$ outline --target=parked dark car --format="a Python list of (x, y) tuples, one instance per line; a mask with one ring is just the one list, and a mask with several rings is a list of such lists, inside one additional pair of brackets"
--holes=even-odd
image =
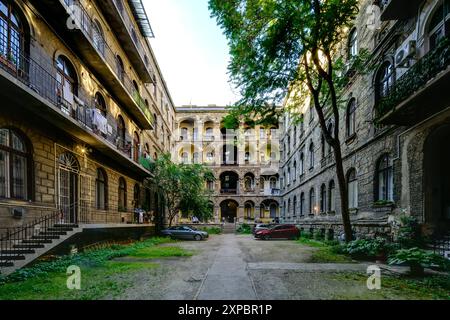
[(292, 225), (278, 225), (268, 229), (264, 229), (256, 232), (255, 237), (255, 238), (260, 239), (266, 240), (273, 239), (298, 239), (300, 236), (300, 231), (296, 226)]
[(170, 237), (174, 239), (180, 239), (193, 240), (200, 241), (209, 237), (209, 235), (207, 232), (198, 230), (192, 227), (184, 226), (173, 226), (169, 228), (162, 231), (161, 230), (161, 235)]
[(276, 225), (270, 224), (256, 224), (253, 228), (252, 232), (255, 236), (257, 232), (263, 230), (269, 229), (273, 227), (274, 226)]

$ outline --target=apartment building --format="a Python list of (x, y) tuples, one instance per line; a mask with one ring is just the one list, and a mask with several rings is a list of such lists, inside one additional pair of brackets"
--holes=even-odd
[[(450, 231), (450, 154), (449, 150), (450, 126), (450, 101), (448, 92), (450, 76), (450, 0), (407, 1), (395, 0), (381, 1), (360, 1), (360, 10), (353, 27), (348, 32), (348, 40), (343, 45), (342, 55), (347, 61), (347, 72), (351, 79), (344, 93), (346, 104), (342, 109), (339, 128), (346, 170), (352, 221), (356, 234), (385, 234), (394, 231), (400, 215), (416, 216), (427, 234), (444, 235)], [(280, 142), (282, 153), (280, 174), (282, 183), (282, 195), (281, 214), (283, 222), (297, 222), (305, 230), (333, 235), (342, 234), (341, 217), (333, 153), (323, 138), (314, 109), (304, 109), (304, 122), (297, 124), (293, 123), (288, 113), (284, 120), (284, 131)], [(369, 50), (374, 71), (365, 74), (352, 73), (352, 58), (363, 50)], [(330, 117), (327, 125), (332, 129), (334, 124)], [(286, 107), (291, 102), (288, 97)]]
[(172, 134), (175, 123), (175, 108), (148, 40), (154, 34), (141, 1), (109, 0), (0, 0), (0, 224), (2, 228), (20, 226), (54, 212), (61, 214), (61, 221), (75, 223), (132, 223), (134, 207), (142, 207), (149, 211), (159, 210), (157, 194), (143, 183), (150, 175), (149, 160), (162, 152), (169, 152), (174, 144)]
[(279, 206), (280, 202), (279, 161), (278, 126), (263, 127), (259, 126), (252, 127), (242, 124), (237, 128), (230, 130), (225, 128), (223, 121), (228, 112), (224, 106), (209, 105), (211, 106), (184, 106), (176, 108), (176, 146), (172, 151), (173, 159), (181, 163), (201, 163), (207, 166), (213, 171), (216, 181), (208, 182), (208, 188), (213, 191), (214, 221), (231, 223), (238, 222), (271, 222), (279, 218)]

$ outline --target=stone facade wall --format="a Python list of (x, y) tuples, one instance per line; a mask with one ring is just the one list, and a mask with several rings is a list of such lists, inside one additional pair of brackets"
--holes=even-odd
[[(391, 223), (403, 215), (413, 215), (422, 222), (426, 222), (426, 195), (424, 159), (425, 142), (433, 130), (448, 122), (448, 113), (438, 114), (422, 123), (412, 127), (396, 126), (381, 126), (374, 120), (377, 115), (376, 84), (377, 75), (383, 62), (388, 61), (395, 63), (396, 51), (405, 40), (417, 30), (417, 58), (426, 54), (428, 38), (425, 29), (429, 18), (439, 2), (430, 0), (425, 2), (418, 16), (405, 21), (380, 21), (379, 10), (373, 10), (373, 1), (361, 1), (359, 14), (355, 21), (354, 28), (357, 32), (358, 46), (359, 50), (365, 49), (372, 54), (372, 67), (368, 71), (353, 77), (343, 92), (344, 100), (356, 99), (356, 133), (349, 138), (346, 133), (347, 105), (341, 105), (340, 126), (339, 130), (345, 170), (347, 172), (352, 168), (356, 169), (358, 184), (358, 208), (352, 211), (352, 220), (356, 233), (373, 235), (380, 232), (390, 233)], [(314, 110), (306, 107), (302, 112), (304, 116), (303, 125), (297, 125), (297, 137), (293, 136), (295, 126), (289, 114), (285, 115), (284, 124), (285, 130), (281, 139), (282, 153), (280, 175), (283, 182), (282, 195), (282, 217), (284, 222), (294, 222), (307, 229), (312, 225), (327, 229), (332, 227), (336, 232), (342, 232), (340, 213), (340, 199), (333, 157), (323, 157), (321, 143), (322, 134)], [(393, 205), (377, 203), (377, 180), (376, 169), (379, 158), (388, 153), (393, 174)], [(315, 191), (316, 206), (320, 206), (320, 189), (322, 184), (327, 185), (327, 199), (329, 190), (328, 185), (332, 179), (336, 185), (335, 199), (336, 207), (335, 212), (308, 212), (310, 191), (313, 187)], [(286, 180), (290, 168), (292, 176), (294, 162), (299, 164), (302, 151), (305, 157), (305, 174), (298, 173), (288, 185)], [(310, 143), (314, 143), (315, 165), (310, 171), (308, 150)], [(304, 216), (299, 215), (299, 198), (304, 191), (306, 202)], [(405, 72), (405, 68), (395, 68), (395, 77), (400, 78)], [(297, 212), (292, 212), (293, 197), (297, 197)], [(342, 43), (342, 55), (347, 56), (347, 43)], [(374, 24), (368, 24), (368, 14), (376, 19), (371, 20)], [(290, 198), (291, 212), (287, 209)]]

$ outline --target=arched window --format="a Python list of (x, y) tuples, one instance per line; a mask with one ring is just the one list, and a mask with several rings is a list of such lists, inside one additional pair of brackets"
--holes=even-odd
[(13, 1), (4, 0), (0, 0), (0, 55), (6, 58), (17, 67), (21, 67), (22, 61), (21, 57), (24, 53), (25, 40), (24, 37), (24, 30), (22, 22), (13, 6)]
[(272, 189), (276, 189), (277, 187), (277, 178), (275, 177), (271, 177), (269, 181), (270, 187)]
[(348, 55), (349, 59), (356, 57), (358, 54), (358, 41), (357, 37), (358, 37), (357, 29), (355, 28), (353, 29), (352, 29), (349, 35), (348, 50)]
[(200, 153), (198, 152), (194, 152), (193, 157), (193, 163), (195, 164), (199, 164), (200, 162)]
[(32, 163), (32, 154), (24, 137), (18, 132), (12, 129), (4, 128), (0, 128), (0, 198), (8, 198), (20, 200), (32, 200), (32, 172), (33, 168)]
[(118, 146), (123, 149), (125, 147), (126, 131), (125, 122), (122, 116), (120, 114), (117, 119), (117, 132)]
[(95, 107), (101, 111), (102, 115), (106, 117), (107, 113), (107, 107), (106, 102), (103, 96), (98, 92), (95, 95)]
[(149, 143), (145, 143), (144, 148), (144, 158), (146, 159), (150, 159), (150, 148), (148, 144)]
[(382, 64), (382, 65), (378, 71), (376, 78), (376, 95), (377, 101), (389, 95), (391, 88), (394, 83), (395, 79), (394, 78), (394, 68), (391, 62), (387, 61)]
[(137, 94), (139, 94), (140, 90), (139, 92), (139, 86), (135, 80), (133, 80), (133, 86)]
[(315, 214), (317, 210), (316, 205), (316, 200), (315, 191), (313, 187), (310, 191), (309, 200), (309, 213), (310, 215), (314, 215)]
[(376, 199), (379, 201), (393, 201), (393, 167), (391, 163), (391, 160), (388, 154), (383, 155), (378, 161), (377, 165), (376, 180), (376, 188), (377, 186), (376, 195)]
[(119, 178), (118, 195), (118, 211), (122, 212), (126, 212), (127, 210), (127, 188), (125, 179), (122, 177)]
[(96, 187), (96, 199), (97, 209), (102, 210), (106, 210), (109, 208), (107, 207), (108, 201), (108, 188), (107, 177), (106, 173), (103, 168), (98, 168), (97, 170)]
[(288, 199), (287, 215), (289, 218), (291, 215), (291, 199)]
[(436, 48), (440, 41), (445, 37), (450, 35), (450, 0), (445, 0), (438, 6), (433, 15), (430, 21), (430, 24), (428, 28), (429, 40), (429, 47), (431, 51)]
[(321, 213), (325, 213), (327, 209), (326, 204), (327, 198), (326, 189), (326, 185), (324, 184), (322, 184), (320, 191), (320, 211)]
[(134, 194), (133, 199), (134, 207), (136, 208), (140, 208), (141, 203), (140, 198), (141, 200), (141, 190), (139, 184), (135, 184), (134, 187)]
[(349, 209), (358, 208), (358, 183), (356, 170), (353, 168), (348, 171), (347, 176), (347, 180), (349, 203)]
[(125, 69), (124, 64), (122, 59), (118, 54), (116, 57), (117, 70), (117, 74), (122, 83), (123, 82), (124, 82), (125, 73)]
[(321, 138), (321, 148), (322, 158), (325, 158), (326, 156), (326, 147), (327, 143), (326, 142), (325, 137), (322, 133)]
[(105, 43), (103, 30), (100, 24), (97, 20), (94, 20), (93, 26), (92, 28), (93, 38), (93, 42), (95, 47), (101, 54), (103, 57), (105, 54)]
[(297, 196), (294, 196), (293, 205), (293, 216), (296, 217), (297, 213)]
[(297, 163), (298, 162), (294, 161), (293, 168), (293, 181), (296, 181), (297, 177)]
[(314, 149), (314, 145), (312, 142), (309, 147), (309, 157), (310, 165), (310, 169), (313, 169), (315, 165), (315, 158)]
[(188, 164), (189, 162), (189, 155), (188, 153), (184, 151), (185, 152), (182, 152), (181, 156), (182, 160), (182, 164)]
[(137, 162), (139, 161), (140, 153), (140, 140), (139, 136), (137, 132), (134, 133), (133, 144), (133, 159), (136, 163)]
[(336, 195), (336, 191), (335, 184), (334, 180), (331, 180), (329, 184), (328, 201), (328, 210), (331, 212), (335, 212), (336, 208), (335, 207)]
[(304, 216), (305, 214), (305, 194), (302, 192), (300, 196), (300, 216)]
[(68, 109), (70, 109), (73, 104), (74, 100), (74, 95), (76, 96), (78, 92), (78, 82), (76, 73), (74, 68), (70, 61), (64, 56), (59, 56), (56, 61), (57, 75), (56, 74), (57, 82), (57, 91), (58, 97), (62, 100), (59, 102)]
[(303, 176), (305, 172), (305, 159), (304, 159), (305, 157), (303, 152), (301, 152), (300, 157), (300, 162), (299, 166), (300, 165), (299, 169), (300, 173), (300, 176)]
[(349, 137), (353, 136), (356, 132), (356, 99), (352, 98), (349, 103), (347, 107), (346, 127), (347, 131), (347, 137)]

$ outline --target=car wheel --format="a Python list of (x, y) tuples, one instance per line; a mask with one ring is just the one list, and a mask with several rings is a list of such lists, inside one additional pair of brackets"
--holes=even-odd
[(265, 235), (263, 238), (263, 240), (270, 240), (270, 236), (269, 235)]
[(195, 241), (201, 241), (202, 240), (202, 236), (200, 235), (195, 235), (194, 238)]

